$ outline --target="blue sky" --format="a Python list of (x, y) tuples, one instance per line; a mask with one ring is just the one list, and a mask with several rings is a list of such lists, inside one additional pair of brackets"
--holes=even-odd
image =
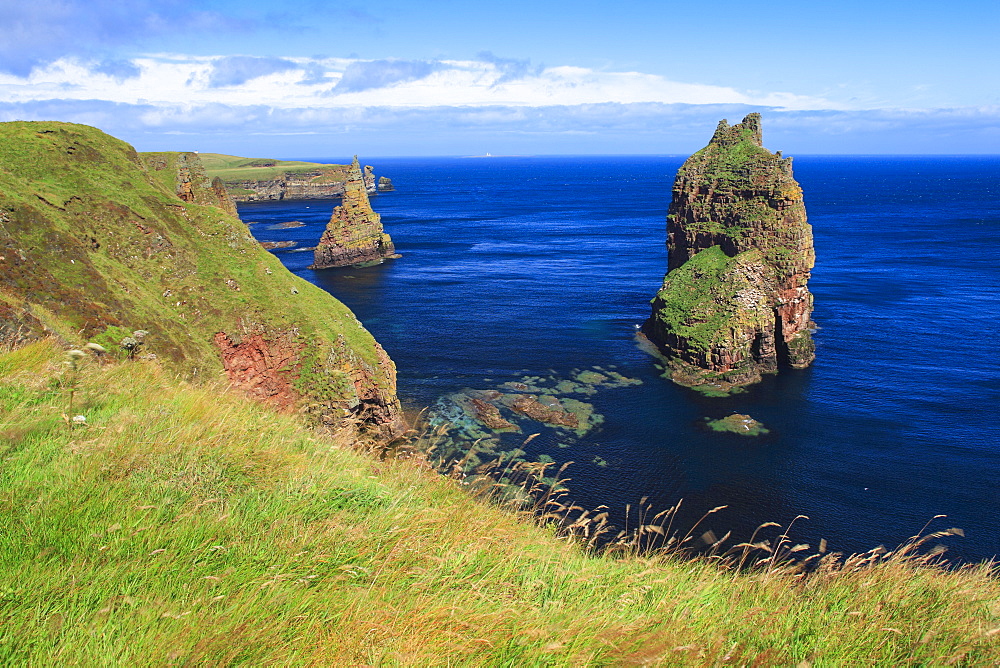
[(692, 2), (513, 0), (500, 3), (388, 0), (367, 3), (153, 0), (0, 0), (5, 39), (0, 43), (0, 120), (56, 119), (93, 124), (146, 150), (201, 150), (269, 157), (494, 154), (689, 153), (705, 144), (719, 118), (736, 121), (749, 111), (763, 112), (766, 146), (789, 153), (1000, 153), (1000, 3), (972, 0), (955, 2), (741, 1)]

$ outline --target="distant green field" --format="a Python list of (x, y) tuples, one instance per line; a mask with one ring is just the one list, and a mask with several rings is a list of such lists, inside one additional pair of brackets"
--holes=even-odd
[(335, 176), (334, 180), (342, 180), (348, 165), (332, 165), (301, 161), (288, 161), (263, 158), (250, 158), (214, 153), (201, 153), (199, 155), (210, 177), (219, 177), (224, 181), (269, 180), (288, 173), (299, 173), (317, 171), (333, 172), (328, 176)]

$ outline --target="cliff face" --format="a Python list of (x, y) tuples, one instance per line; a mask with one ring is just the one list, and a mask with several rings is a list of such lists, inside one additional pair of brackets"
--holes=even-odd
[(289, 199), (293, 200), (328, 199), (342, 196), (344, 192), (343, 170), (347, 166), (335, 165), (330, 169), (299, 173), (286, 173), (274, 179), (250, 179), (226, 181), (225, 184), (236, 201), (244, 202)]
[(373, 194), (377, 192), (377, 181), (374, 172), (373, 166), (369, 165), (365, 165), (363, 174), (364, 178), (364, 184), (366, 193)]
[(390, 235), (384, 233), (379, 214), (372, 210), (367, 193), (367, 181), (356, 156), (349, 171), (341, 204), (335, 207), (330, 220), (314, 252), (314, 262), (309, 268), (318, 269), (381, 261), (385, 258), (397, 257)]
[(812, 300), (807, 284), (814, 261), (811, 227), (807, 223), (801, 188), (792, 176), (791, 160), (762, 148), (760, 117), (756, 112), (732, 127), (723, 119), (708, 145), (690, 157), (677, 172), (667, 219), (668, 243), (668, 273), (652, 304), (652, 314), (642, 329), (669, 360), (673, 380), (691, 387), (707, 383), (725, 389), (759, 381), (762, 374), (776, 372), (782, 363), (801, 369), (814, 360), (814, 345), (810, 336)]
[(14, 345), (49, 334), (76, 346), (91, 340), (120, 355), (123, 338), (140, 329), (148, 331), (140, 356), (149, 356), (186, 378), (216, 378), (223, 371), (234, 386), (277, 407), (309, 413), (316, 422), (334, 428), (350, 423), (388, 437), (402, 432), (393, 361), (341, 302), (289, 272), (254, 240), (217, 183), (209, 181), (195, 153), (138, 154), (129, 145), (88, 126), (50, 122), (0, 123), (0, 345)]
[[(200, 155), (206, 167), (208, 176), (220, 179), (235, 201), (242, 202), (289, 199), (294, 200), (325, 199), (340, 198), (344, 193), (351, 166), (298, 161), (252, 158), (210, 153)], [(363, 176), (366, 193), (373, 194), (379, 191), (377, 179), (372, 166), (366, 165), (363, 169)]]

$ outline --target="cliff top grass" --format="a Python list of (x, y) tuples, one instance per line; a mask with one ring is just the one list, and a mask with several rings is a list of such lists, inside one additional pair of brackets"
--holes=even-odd
[[(377, 370), (380, 360), (374, 340), (347, 308), (324, 291), (285, 270), (280, 261), (259, 246), (241, 220), (208, 203), (214, 194), (196, 191), (194, 202), (184, 202), (176, 195), (176, 168), (152, 175), (131, 146), (89, 126), (52, 122), (16, 122), (0, 125), (0, 337), (50, 332), (78, 345), (89, 340), (114, 348), (124, 335), (139, 329), (150, 331), (144, 350), (170, 362), (174, 371), (188, 377), (214, 378), (223, 369), (214, 336), (223, 332), (236, 342), (253, 332), (290, 337), (306, 351), (298, 382), (303, 394), (330, 399), (350, 392), (348, 370), (329, 368), (327, 353), (341, 335), (358, 357)], [(170, 154), (149, 154), (172, 166), (178, 163)], [(190, 165), (194, 154), (174, 154)], [(392, 382), (387, 376), (380, 381), (387, 392)]]
[(286, 174), (301, 174), (319, 171), (323, 173), (320, 178), (330, 182), (346, 180), (346, 171), (349, 165), (335, 165), (302, 161), (291, 161), (256, 158), (249, 158), (213, 153), (203, 153), (199, 155), (210, 177), (218, 177), (228, 182), (256, 180), (270, 180), (279, 178)]
[[(857, 558), (838, 568), (828, 558), (809, 576), (766, 560), (754, 568), (736, 572), (712, 561), (662, 556), (594, 555), (488, 500), (471, 498), (461, 481), (437, 475), (413, 460), (384, 460), (353, 450), (346, 441), (309, 432), (294, 416), (275, 414), (217, 386), (185, 384), (159, 362), (101, 363), (90, 355), (69, 368), (63, 346), (44, 340), (0, 355), (0, 514), (0, 663), (7, 665), (448, 665), (452, 666), (709, 665), (994, 665), (1000, 661), (1000, 585), (986, 566), (949, 571), (904, 559)], [(84, 422), (67, 420), (70, 390)], [(757, 537), (775, 543), (784, 529), (771, 527)]]
[[(733, 182), (734, 186), (751, 186), (755, 169), (781, 159), (762, 146), (762, 135), (760, 114), (751, 113), (742, 122), (731, 126), (724, 120), (720, 121), (712, 138), (707, 146), (693, 154), (690, 160), (693, 168), (701, 170), (700, 175), (704, 178)], [(766, 169), (761, 169), (761, 173), (766, 175)]]

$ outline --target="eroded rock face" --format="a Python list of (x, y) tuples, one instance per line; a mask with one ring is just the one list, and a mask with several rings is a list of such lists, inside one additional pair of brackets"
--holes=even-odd
[(810, 331), (813, 300), (806, 284), (815, 260), (811, 228), (807, 222), (801, 189), (792, 175), (792, 160), (762, 148), (760, 114), (752, 113), (733, 127), (723, 119), (708, 145), (690, 157), (677, 172), (667, 219), (669, 268), (662, 287), (652, 302), (652, 314), (642, 329), (669, 360), (673, 380), (691, 387), (708, 383), (726, 388), (758, 382), (763, 374), (776, 372), (783, 363), (798, 368), (808, 366), (815, 357)]
[[(224, 369), (231, 384), (254, 398), (268, 403), (282, 411), (305, 407), (325, 426), (335, 428), (357, 423), (377, 431), (378, 436), (392, 439), (404, 431), (399, 402), (396, 396), (395, 366), (379, 344), (375, 344), (377, 363), (370, 364), (352, 350), (343, 336), (339, 336), (323, 360), (318, 359), (307, 350), (310, 344), (302, 340), (297, 331), (269, 333), (259, 330), (234, 339), (224, 332), (217, 333), (213, 339), (220, 352)], [(340, 401), (316, 401), (317, 395), (326, 397), (343, 397)], [(317, 382), (328, 387), (316, 388)], [(316, 389), (326, 389), (321, 394)]]
[(227, 334), (220, 332), (213, 337), (221, 354), (223, 366), (229, 380), (233, 385), (253, 397), (271, 404), (280, 409), (292, 408), (301, 398), (293, 385), (295, 369), (298, 365), (302, 347), (290, 337), (275, 337), (269, 341), (259, 332), (234, 342)]
[(390, 236), (384, 232), (379, 215), (372, 210), (367, 193), (366, 179), (356, 156), (349, 171), (341, 205), (336, 207), (314, 253), (314, 262), (309, 268), (317, 269), (375, 262), (395, 256), (395, 250)]
[(175, 192), (181, 201), (218, 207), (230, 215), (238, 218), (236, 203), (219, 177), (210, 179), (198, 154), (193, 152), (161, 152), (157, 153), (144, 153), (139, 155), (147, 169), (157, 172), (165, 170), (175, 172)]

